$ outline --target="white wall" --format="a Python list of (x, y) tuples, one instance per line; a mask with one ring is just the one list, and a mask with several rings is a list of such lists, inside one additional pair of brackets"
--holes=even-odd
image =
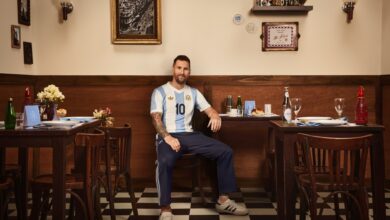
[[(35, 13), (32, 13), (31, 18), (33, 25), (31, 26), (27, 26), (18, 24), (17, 5), (17, 0), (2, 0), (0, 4), (0, 73), (9, 73), (28, 74), (32, 74), (36, 72), (38, 68), (37, 61), (38, 57), (37, 52), (37, 40), (35, 39), (34, 30), (36, 29), (37, 25), (35, 18)], [(11, 25), (19, 25), (21, 28), (21, 49), (11, 48)], [(25, 65), (23, 55), (23, 41), (32, 42), (33, 55), (33, 59), (34, 65)], [(32, 3), (36, 1), (31, 1), (31, 12), (37, 11), (34, 3)]]
[[(34, 70), (24, 66), (23, 60), (14, 63), (12, 57), (22, 55), (8, 45), (1, 45), (1, 57), (8, 57), (0, 60), (0, 72), (15, 73), (32, 73), (46, 75), (158, 75), (170, 74), (170, 66), (173, 58), (178, 54), (188, 54), (192, 60), (192, 73), (198, 75), (322, 75), (326, 74), (331, 75), (343, 74), (352, 75), (381, 75), (382, 38), (382, 6), (386, 0), (359, 0), (356, 6), (354, 18), (350, 24), (346, 23), (346, 15), (341, 9), (341, 0), (308, 0), (306, 4), (315, 6), (313, 10), (306, 15), (295, 16), (277, 15), (250, 15), (253, 0), (162, 0), (162, 27), (163, 41), (162, 45), (112, 45), (110, 37), (110, 0), (101, 1), (91, 0), (73, 0), (74, 10), (65, 23), (60, 23), (56, 6), (57, 0), (33, 1), (32, 27), (22, 29), (22, 37), (33, 30)], [(298, 21), (300, 36), (298, 52), (262, 52), (260, 36), (261, 21)], [(0, 3), (0, 13), (16, 10), (16, 1), (6, 0), (8, 3)], [(6, 21), (0, 20), (1, 26), (9, 26), (12, 22), (17, 24), (16, 15), (10, 12)], [(235, 13), (243, 14), (245, 20), (242, 25), (233, 25), (232, 18)], [(252, 34), (246, 32), (245, 27), (250, 22), (257, 24), (257, 31)], [(0, 32), (2, 38), (10, 33), (2, 28)], [(11, 21), (8, 17), (15, 17)], [(4, 9), (4, 5), (9, 9)]]
[[(382, 27), (383, 31), (382, 36), (382, 74), (385, 74), (390, 75), (390, 41), (389, 43), (390, 35), (390, 1), (386, 0), (384, 0), (383, 3), (383, 22)], [(387, 11), (387, 13), (384, 12)]]

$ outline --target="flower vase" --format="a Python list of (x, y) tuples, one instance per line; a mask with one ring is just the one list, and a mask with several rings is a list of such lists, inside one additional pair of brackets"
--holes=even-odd
[(101, 122), (101, 126), (104, 127), (113, 127), (114, 125), (112, 120), (103, 119)]
[(48, 121), (56, 120), (57, 118), (57, 113), (56, 115), (58, 104), (56, 103), (47, 103), (45, 111), (47, 118)]

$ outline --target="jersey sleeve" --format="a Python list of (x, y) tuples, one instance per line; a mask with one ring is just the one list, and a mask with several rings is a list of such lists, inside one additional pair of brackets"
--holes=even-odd
[(150, 113), (159, 112), (163, 113), (163, 99), (162, 95), (158, 89), (155, 89), (152, 94), (151, 98)]
[(205, 98), (202, 93), (198, 92), (200, 91), (196, 89), (196, 99), (195, 101), (196, 107), (200, 112), (201, 110), (201, 112), (205, 110), (211, 106)]

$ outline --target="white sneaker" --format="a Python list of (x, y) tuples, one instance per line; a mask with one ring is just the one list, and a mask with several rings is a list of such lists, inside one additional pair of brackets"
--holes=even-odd
[(248, 210), (244, 207), (239, 205), (233, 200), (227, 199), (224, 203), (220, 204), (218, 202), (215, 206), (217, 212), (222, 213), (227, 213), (235, 215), (246, 215), (248, 214)]
[(171, 220), (173, 219), (173, 215), (172, 212), (162, 212), (160, 215), (159, 220)]

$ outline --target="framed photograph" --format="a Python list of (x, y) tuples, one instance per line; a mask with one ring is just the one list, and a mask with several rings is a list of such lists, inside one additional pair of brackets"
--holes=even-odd
[(112, 44), (161, 44), (161, 0), (111, 0), (111, 22)]
[(30, 0), (17, 0), (18, 12), (18, 23), (21, 24), (25, 25), (30, 26)]
[(14, 48), (18, 48), (18, 50), (21, 46), (21, 31), (20, 26), (15, 25), (11, 25), (11, 47)]
[(298, 51), (298, 40), (299, 36), (298, 27), (298, 22), (262, 22), (262, 33), (261, 37), (263, 41), (262, 44), (262, 51)]
[(30, 42), (23, 42), (24, 58), (24, 64), (33, 64), (33, 60), (32, 43)]

